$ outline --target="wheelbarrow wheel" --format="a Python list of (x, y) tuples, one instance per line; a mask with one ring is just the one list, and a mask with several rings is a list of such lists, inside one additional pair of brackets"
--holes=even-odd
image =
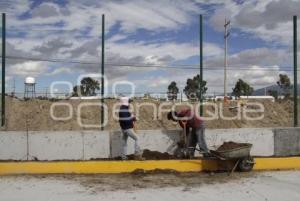
[(249, 156), (250, 157), (247, 157), (243, 159), (242, 158), (238, 164), (238, 167), (237, 167), (240, 172), (248, 172), (252, 170), (253, 168), (255, 163), (254, 162), (254, 158)]

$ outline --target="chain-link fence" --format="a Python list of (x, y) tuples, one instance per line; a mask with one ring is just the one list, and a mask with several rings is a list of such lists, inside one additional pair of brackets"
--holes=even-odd
[[(196, 52), (188, 56), (181, 52), (180, 59), (174, 60), (171, 52), (167, 54), (163, 51), (156, 49), (142, 58), (138, 52), (126, 57), (122, 55), (124, 48), (108, 37), (105, 42), (106, 57), (102, 59), (100, 50), (104, 46), (99, 38), (102, 33), (86, 36), (82, 34), (83, 30), (62, 30), (58, 28), (54, 29), (28, 29), (21, 26), (17, 27), (7, 24), (6, 34), (7, 32), (6, 42), (8, 46), (5, 57), (7, 65), (6, 95), (23, 101), (25, 96), (23, 91), (24, 87), (24, 79), (29, 76), (37, 76), (37, 91), (31, 96), (38, 100), (56, 100), (77, 99), (74, 95), (74, 87), (80, 87), (82, 78), (92, 76), (101, 83), (102, 79), (101, 68), (104, 62), (106, 81), (105, 86), (97, 86), (92, 98), (97, 99), (101, 98), (100, 90), (105, 88), (105, 95), (107, 99), (133, 95), (125, 91), (128, 89), (116, 90), (114, 94), (112, 90), (115, 83), (124, 84), (132, 83), (140, 91), (132, 93), (135, 98), (152, 99), (163, 101), (169, 101), (168, 86), (173, 80), (177, 85), (177, 92), (173, 102), (199, 101), (199, 91), (203, 92), (205, 101), (223, 100), (225, 96), (237, 96), (241, 95), (259, 97), (266, 96), (272, 96), (276, 99), (282, 100), (281, 88), (277, 83), (280, 74), (288, 75), (292, 84), (293, 70), (292, 62), (282, 65), (278, 65), (272, 61), (265, 63), (264, 59), (258, 60), (250, 56), (254, 54), (258, 57), (261, 50), (257, 50), (258, 54), (253, 49), (229, 54), (224, 67), (222, 54), (212, 54), (208, 51), (204, 51), (204, 57), (199, 56), (198, 49), (203, 40), (196, 44)], [(268, 107), (269, 112), (279, 113), (275, 109), (281, 108), (280, 112), (289, 112), (285, 115), (288, 120), (283, 120), (292, 124), (294, 111), (292, 101), (277, 102), (278, 105)], [(73, 50), (67, 41), (69, 37), (75, 39), (79, 38), (84, 41)], [(21, 38), (25, 41), (34, 42), (35, 46), (31, 47), (32, 51), (28, 51), (26, 44), (22, 43), (16, 48), (16, 40)], [(292, 61), (291, 46), (287, 46), (288, 60)], [(244, 62), (240, 61), (246, 53), (251, 58)], [(200, 79), (200, 66), (203, 62), (202, 83)], [(52, 33), (57, 37), (53, 40), (45, 37)], [(199, 41), (198, 30), (194, 34), (195, 40)], [(51, 87), (54, 82), (65, 87)], [(283, 52), (276, 52), (271, 56), (274, 58)], [(147, 52), (147, 48), (153, 47), (148, 45), (140, 51)], [(132, 49), (139, 49), (137, 45), (132, 43)], [(204, 36), (209, 35), (204, 28)], [(196, 94), (187, 96), (185, 92)], [(50, 48), (52, 43), (58, 46)], [(197, 57), (196, 61), (190, 58)], [(190, 61), (181, 62), (185, 59)], [(229, 41), (229, 51), (231, 46)]]

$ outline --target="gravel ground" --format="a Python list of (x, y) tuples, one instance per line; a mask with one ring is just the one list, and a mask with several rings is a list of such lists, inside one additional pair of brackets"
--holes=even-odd
[(6, 176), (0, 177), (0, 200), (7, 201), (51, 201), (75, 201), (118, 200), (140, 200), (145, 201), (162, 200), (166, 201), (181, 200), (215, 200), (246, 201), (250, 200), (261, 201), (283, 201), (281, 200), (290, 201), (300, 200), (300, 171), (275, 171), (277, 172), (236, 173), (230, 176), (224, 173), (208, 174), (210, 173), (181, 173), (163, 172), (148, 174), (137, 173), (133, 174), (111, 175), (61, 175), (49, 176), (45, 175), (33, 176)]

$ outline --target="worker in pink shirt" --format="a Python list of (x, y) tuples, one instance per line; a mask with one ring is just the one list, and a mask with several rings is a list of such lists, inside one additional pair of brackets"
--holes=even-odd
[(187, 141), (187, 145), (190, 149), (189, 154), (191, 158), (192, 156), (193, 158), (196, 145), (198, 143), (199, 148), (201, 152), (204, 152), (203, 156), (209, 156), (209, 152), (210, 153), (205, 140), (205, 128), (203, 120), (198, 116), (195, 113), (195, 112), (190, 109), (183, 109), (185, 110), (181, 110), (178, 114), (176, 111), (172, 111), (168, 113), (168, 119), (171, 120), (178, 122), (181, 127), (186, 129)]

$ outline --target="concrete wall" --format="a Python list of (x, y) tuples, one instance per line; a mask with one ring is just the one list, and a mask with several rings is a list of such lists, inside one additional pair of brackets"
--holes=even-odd
[(274, 139), (275, 152), (275, 156), (291, 156), (300, 155), (300, 128), (295, 128), (297, 129), (291, 128), (283, 128), (281, 129), (274, 129), (274, 135), (275, 141)]
[[(10, 132), (0, 132), (0, 160), (35, 160), (87, 160), (99, 158), (106, 158), (120, 156), (122, 152), (121, 147), (122, 140), (120, 131), (114, 131), (110, 132), (106, 131), (45, 131), (16, 132), (8, 131)], [(254, 144), (251, 154), (255, 156), (287, 156), (300, 155), (300, 128), (278, 128), (274, 129), (270, 128), (244, 128), (240, 129), (206, 129), (206, 138), (208, 146), (212, 149), (215, 149), (225, 141), (246, 142)], [(176, 146), (176, 142), (179, 140), (181, 131), (179, 130), (168, 131), (156, 130), (138, 130), (139, 144), (142, 149), (149, 149), (155, 151), (172, 153)], [(132, 154), (134, 150), (133, 140), (128, 138), (128, 154)]]
[(9, 131), (5, 132), (0, 132), (0, 160), (27, 160), (27, 140), (26, 133), (24, 132), (20, 132)]
[(101, 158), (109, 158), (110, 156), (110, 133), (107, 131), (100, 131), (102, 132), (96, 131), (84, 131), (84, 136), (83, 134), (84, 140), (83, 138), (84, 144), (84, 149), (83, 153), (84, 157), (84, 160), (94, 159)]
[[(137, 132), (138, 142), (141, 149), (148, 149), (154, 151), (173, 153), (172, 150), (176, 149), (177, 142), (179, 141), (180, 135), (179, 136), (180, 131), (176, 130), (141, 130)], [(121, 131), (113, 131), (111, 137), (111, 156), (114, 157), (121, 156), (122, 150), (122, 146)], [(129, 154), (133, 154), (134, 152), (134, 141), (130, 138), (128, 138), (127, 153)]]
[[(216, 150), (223, 142), (228, 141), (241, 142), (254, 144), (250, 154), (256, 156), (270, 156), (274, 155), (274, 137), (272, 129), (266, 129), (244, 128), (242, 129), (206, 129), (205, 135), (207, 143), (210, 149)], [(176, 147), (177, 142), (179, 141), (181, 130), (164, 131), (162, 130), (145, 130), (143, 131), (138, 131), (138, 135), (139, 143), (141, 149), (148, 149), (154, 151), (166, 152), (171, 153)], [(120, 156), (122, 152), (121, 147), (121, 131), (115, 131), (112, 135), (112, 157)], [(134, 153), (134, 145), (133, 140), (129, 138), (128, 141), (128, 148), (127, 153), (130, 154)]]
[(70, 131), (58, 132), (29, 132), (29, 155), (31, 159), (46, 160), (61, 160), (65, 159), (72, 160), (83, 160), (83, 137), (80, 132), (76, 133)]
[(109, 158), (110, 152), (109, 131), (86, 131), (82, 132), (78, 131), (29, 131), (28, 134), (25, 132), (0, 132), (0, 160), (28, 160), (52, 160), (89, 160), (95, 158)]

